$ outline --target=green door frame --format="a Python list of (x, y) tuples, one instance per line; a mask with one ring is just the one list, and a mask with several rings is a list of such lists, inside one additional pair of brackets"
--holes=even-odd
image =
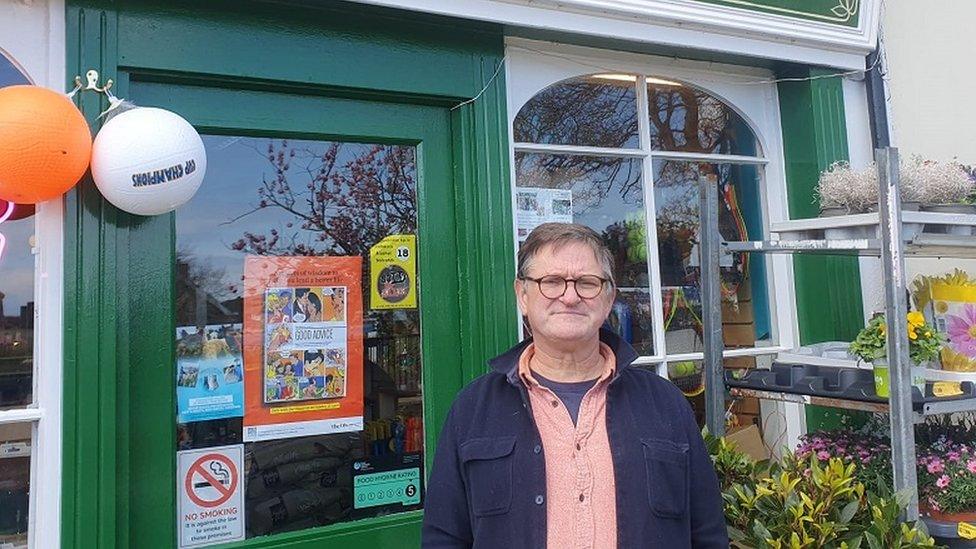
[[(426, 278), (420, 290), (425, 309), (448, 312), (448, 322), (458, 327), (455, 342), (424, 341), (425, 360), (436, 356), (435, 343), (460, 355), (460, 364), (430, 365), (425, 372), (425, 411), (428, 448), (434, 443), (455, 391), (484, 370), (484, 360), (511, 344), (517, 334), (511, 283), (514, 274), (504, 74), (496, 69), (504, 57), (501, 28), (336, 3), (320, 9), (264, 4), (248, 6), (207, 4), (205, 8), (105, 2), (70, 3), (67, 9), (68, 81), (92, 68), (117, 81), (115, 91), (145, 104), (174, 108), (204, 131), (290, 134), (297, 137), (327, 138), (309, 126), (287, 123), (287, 109), (343, 107), (356, 117), (338, 115), (342, 136), (420, 142), (423, 150), (451, 151), (450, 158), (424, 157), (423, 177), (447, 178), (454, 194), (421, 197), (421, 269), (432, 274), (441, 249), (458, 258), (444, 274)], [(107, 205), (88, 177), (66, 199), (65, 341), (62, 547), (168, 547), (175, 543), (175, 480), (172, 306), (174, 295), (175, 215), (138, 218)], [(326, 539), (349, 547), (416, 544), (420, 513), (403, 514), (237, 543), (239, 547), (318, 547)], [(82, 94), (79, 104), (94, 129), (105, 103), (93, 94)], [(438, 211), (455, 211), (455, 217), (438, 220), (438, 240), (422, 231)]]

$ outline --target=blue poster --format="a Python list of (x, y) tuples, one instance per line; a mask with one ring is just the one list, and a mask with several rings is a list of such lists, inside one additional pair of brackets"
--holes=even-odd
[(177, 359), (176, 370), (178, 423), (185, 423), (244, 416), (242, 341), (242, 326), (238, 324), (204, 326), (202, 330), (196, 327), (177, 327)]

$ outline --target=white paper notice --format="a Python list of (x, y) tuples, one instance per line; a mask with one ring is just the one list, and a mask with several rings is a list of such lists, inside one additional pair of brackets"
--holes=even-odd
[(518, 241), (521, 242), (525, 240), (530, 232), (539, 225), (549, 222), (573, 223), (572, 191), (568, 189), (559, 189), (520, 187), (516, 189), (516, 210)]

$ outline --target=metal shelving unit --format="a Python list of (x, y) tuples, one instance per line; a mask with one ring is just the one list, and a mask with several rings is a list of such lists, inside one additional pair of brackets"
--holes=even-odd
[[(976, 258), (976, 238), (972, 232), (976, 224), (976, 216), (922, 212), (902, 212), (898, 184), (898, 149), (886, 148), (875, 151), (879, 174), (879, 212), (836, 218), (823, 218), (776, 223), (770, 228), (779, 238), (755, 242), (720, 242), (717, 189), (704, 180), (700, 184), (702, 294), (705, 362), (706, 418), (709, 431), (724, 435), (726, 385), (724, 379), (719, 256), (722, 248), (732, 252), (875, 256), (882, 259), (886, 317), (888, 325), (887, 357), (890, 365), (890, 395), (888, 403), (822, 397), (784, 392), (737, 388), (731, 388), (731, 395), (886, 413), (890, 416), (895, 490), (908, 489), (913, 494), (907, 510), (908, 519), (915, 520), (919, 516), (917, 490), (914, 424), (922, 416), (976, 409), (976, 398), (929, 402), (913, 409), (907, 319), (905, 256)], [(942, 235), (923, 230), (925, 225), (941, 225)], [(838, 228), (850, 229), (846, 237), (837, 238)]]

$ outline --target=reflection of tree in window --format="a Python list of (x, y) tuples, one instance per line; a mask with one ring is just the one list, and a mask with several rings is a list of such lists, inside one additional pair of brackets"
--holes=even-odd
[(601, 205), (611, 191), (619, 194), (622, 201), (627, 204), (640, 204), (643, 200), (640, 164), (627, 159), (594, 156), (515, 153), (515, 160), (518, 187), (537, 187), (559, 189), (573, 189), (573, 215), (581, 215)]
[(576, 79), (551, 86), (533, 97), (520, 111), (514, 122), (514, 135), (517, 142), (594, 146), (612, 148), (637, 147), (638, 126), (634, 82), (605, 82), (592, 77)]
[(745, 147), (752, 148), (751, 144), (738, 142), (740, 134), (751, 139), (751, 132), (740, 117), (719, 99), (704, 92), (687, 86), (675, 86), (651, 84), (647, 87), (650, 112), (651, 147), (655, 150), (725, 154), (754, 154), (752, 150), (739, 150)]
[(274, 208), (293, 216), (282, 226), (268, 228), (266, 232), (244, 232), (241, 238), (231, 245), (232, 249), (260, 255), (319, 255), (326, 254), (367, 256), (371, 246), (389, 234), (412, 234), (416, 232), (416, 161), (414, 148), (394, 145), (361, 145), (346, 143), (329, 143), (321, 155), (308, 149), (289, 146), (288, 140), (270, 141), (266, 151), (255, 151), (266, 157), (272, 169), (271, 177), (263, 176), (257, 187), (258, 203), (242, 214), (237, 219), (266, 208)]

